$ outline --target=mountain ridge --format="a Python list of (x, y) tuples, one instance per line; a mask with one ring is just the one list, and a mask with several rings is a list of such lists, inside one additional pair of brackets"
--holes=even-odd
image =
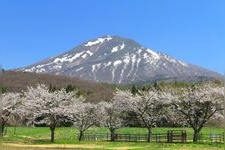
[(152, 82), (156, 80), (173, 80), (193, 82), (203, 80), (210, 80), (214, 79), (221, 78), (220, 74), (182, 61), (174, 58), (168, 55), (161, 52), (157, 52), (143, 46), (137, 42), (131, 39), (123, 38), (119, 36), (115, 36), (107, 35), (87, 41), (57, 56), (46, 59), (42, 61), (21, 69), (20, 70), (31, 72), (42, 73), (49, 73), (59, 75), (64, 75), (74, 77), (78, 77), (87, 80), (91, 80), (99, 82), (115, 83), (124, 84), (131, 84), (148, 82)]

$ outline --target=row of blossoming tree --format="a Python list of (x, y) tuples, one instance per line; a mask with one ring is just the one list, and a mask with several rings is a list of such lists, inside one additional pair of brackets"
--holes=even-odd
[(213, 84), (206, 84), (202, 85), (196, 85), (179, 88), (156, 89), (154, 88), (148, 91), (141, 91), (134, 95), (129, 91), (118, 90), (114, 93), (114, 97), (109, 101), (104, 101), (97, 103), (86, 102), (84, 97), (78, 95), (76, 90), (74, 91), (68, 92), (64, 89), (55, 91), (51, 91), (44, 85), (38, 85), (36, 88), (30, 87), (25, 91), (21, 93), (3, 93), (2, 129), (3, 131), (6, 123), (11, 116), (20, 116), (20, 119), (26, 119), (27, 123), (38, 125), (39, 124), (44, 124), (50, 128), (51, 134), (51, 142), (54, 142), (54, 136), (55, 128), (62, 125), (63, 123), (70, 122), (79, 130), (79, 140), (82, 140), (85, 131), (89, 128), (96, 125), (101, 125), (108, 128), (111, 134), (111, 141), (115, 141), (115, 131), (119, 128), (126, 125), (124, 119), (131, 112), (135, 113), (135, 114), (142, 124), (148, 131), (148, 142), (151, 142), (152, 129), (160, 119), (164, 118), (177, 122), (183, 123), (193, 128), (194, 133), (193, 140), (194, 142), (198, 141), (198, 135), (205, 124), (211, 117), (222, 118), (223, 116), (223, 102), (224, 98), (223, 87)]

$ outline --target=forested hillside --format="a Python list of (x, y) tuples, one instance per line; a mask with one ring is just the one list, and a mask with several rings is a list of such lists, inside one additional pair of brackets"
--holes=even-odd
[(86, 97), (88, 101), (97, 101), (108, 100), (112, 98), (113, 92), (115, 89), (114, 87), (108, 84), (98, 83), (93, 82), (91, 81), (87, 81), (76, 78), (72, 78), (63, 76), (59, 76), (46, 74), (40, 74), (24, 72), (14, 71), (3, 71), (2, 74), (3, 88), (3, 92), (20, 92), (27, 89), (28, 86), (36, 87), (38, 83), (39, 84), (44, 84), (52, 89), (66, 88), (69, 90), (75, 88), (79, 90), (82, 95)]

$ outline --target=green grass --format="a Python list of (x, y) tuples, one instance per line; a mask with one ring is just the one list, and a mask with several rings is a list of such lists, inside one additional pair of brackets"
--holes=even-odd
[[(208, 141), (207, 142), (193, 143), (191, 142), (193, 131), (191, 128), (154, 128), (152, 133), (167, 133), (167, 131), (172, 129), (175, 130), (179, 130), (183, 129), (186, 130), (188, 138), (188, 143), (183, 144), (181, 143), (159, 143), (151, 142), (153, 143), (141, 142), (118, 142), (96, 141), (83, 141), (79, 142), (77, 138), (78, 134), (78, 130), (74, 128), (56, 128), (55, 135), (55, 144), (50, 143), (50, 129), (43, 127), (16, 127), (18, 128), (11, 127), (7, 127), (7, 135), (3, 137), (3, 144), (6, 150), (15, 150), (17, 145), (11, 145), (14, 144), (24, 145), (27, 147), (19, 148), (24, 150), (33, 149), (29, 146), (40, 146), (46, 147), (50, 145), (54, 148), (63, 148), (71, 146), (75, 149), (138, 149), (142, 150), (146, 149), (151, 150), (157, 149), (174, 150), (189, 150), (187, 149), (196, 150), (220, 150), (224, 149), (224, 143), (215, 143)], [(144, 128), (122, 128), (117, 130), (117, 133), (132, 134), (146, 134), (147, 130)], [(203, 128), (202, 133), (209, 135), (211, 132), (216, 134), (220, 134), (224, 132), (224, 128)], [(85, 132), (88, 133), (110, 133), (106, 128), (91, 128)], [(45, 150), (45, 148), (40, 148), (40, 150)], [(52, 148), (47, 148), (50, 150)]]

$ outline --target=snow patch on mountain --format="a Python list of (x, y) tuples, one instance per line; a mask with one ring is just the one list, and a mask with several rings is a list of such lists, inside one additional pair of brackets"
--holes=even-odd
[(186, 67), (188, 67), (188, 64), (179, 60), (177, 61), (182, 65)]
[(124, 49), (125, 45), (124, 42), (122, 45), (113, 47), (114, 48), (110, 51), (113, 53), (114, 53), (120, 50)]
[(106, 39), (108, 41), (113, 39), (110, 37), (106, 37), (108, 38), (99, 38), (95, 41), (91, 41), (84, 45), (87, 46), (91, 46), (103, 43)]
[(113, 82), (115, 77), (115, 73), (117, 69), (118, 65), (119, 65), (123, 62), (121, 60), (117, 60), (113, 63), (114, 67), (112, 71), (112, 82)]
[(146, 50), (146, 51), (152, 54), (153, 58), (156, 59), (160, 59), (160, 56), (155, 52), (149, 49)]
[(76, 72), (78, 72), (82, 70), (83, 68), (84, 67), (79, 67), (81, 68), (76, 69)]
[(108, 63), (105, 63), (105, 67), (109, 66), (113, 63), (109, 61)]
[(56, 65), (52, 67), (54, 69), (59, 70), (63, 67), (60, 65)]
[[(53, 63), (46, 63), (48, 64), (43, 64), (31, 67), (32, 68), (25, 69), (26, 72), (34, 72), (41, 73), (46, 71), (47, 70), (43, 68)], [(58, 68), (57, 67), (57, 69), (58, 69)]]
[(98, 64), (92, 65), (92, 72), (97, 72), (98, 68), (99, 69), (101, 65), (100, 63)]
[(94, 54), (88, 50), (85, 52), (91, 56)]
[(129, 53), (126, 53), (123, 60), (126, 64), (129, 64), (131, 59), (129, 55)]
[(37, 71), (35, 72), (40, 73), (47, 71), (43, 68), (39, 68), (41, 69), (37, 69)]
[(147, 53), (144, 53), (143, 58), (145, 59), (149, 57)]
[(83, 52), (77, 53), (74, 55), (65, 56), (61, 58), (55, 58), (53, 62), (57, 63), (61, 63), (66, 62), (66, 61), (71, 63), (72, 62), (78, 58), (83, 54), (86, 52), (84, 50)]
[(123, 43), (120, 48), (121, 50), (125, 48), (125, 44)]
[(86, 52), (83, 56), (82, 54), (82, 58), (84, 58), (84, 60), (87, 56)]
[(127, 77), (131, 76), (132, 71), (133, 72), (135, 64), (136, 59), (136, 55), (133, 54), (131, 57), (131, 67), (130, 71), (127, 75)]
[[(124, 59), (125, 64), (124, 64), (122, 69), (121, 72), (120, 76), (119, 83), (121, 83), (124, 76), (124, 73), (129, 63), (127, 61), (126, 63)], [(125, 75), (125, 77), (126, 77), (126, 76)]]
[(137, 54), (141, 54), (142, 50), (143, 49), (139, 49), (137, 52), (139, 53)]
[(118, 51), (119, 49), (119, 47), (117, 45), (116, 47), (112, 47), (114, 48), (110, 51), (113, 53)]
[(117, 60), (112, 64), (115, 66), (117, 66), (123, 62), (121, 60)]

